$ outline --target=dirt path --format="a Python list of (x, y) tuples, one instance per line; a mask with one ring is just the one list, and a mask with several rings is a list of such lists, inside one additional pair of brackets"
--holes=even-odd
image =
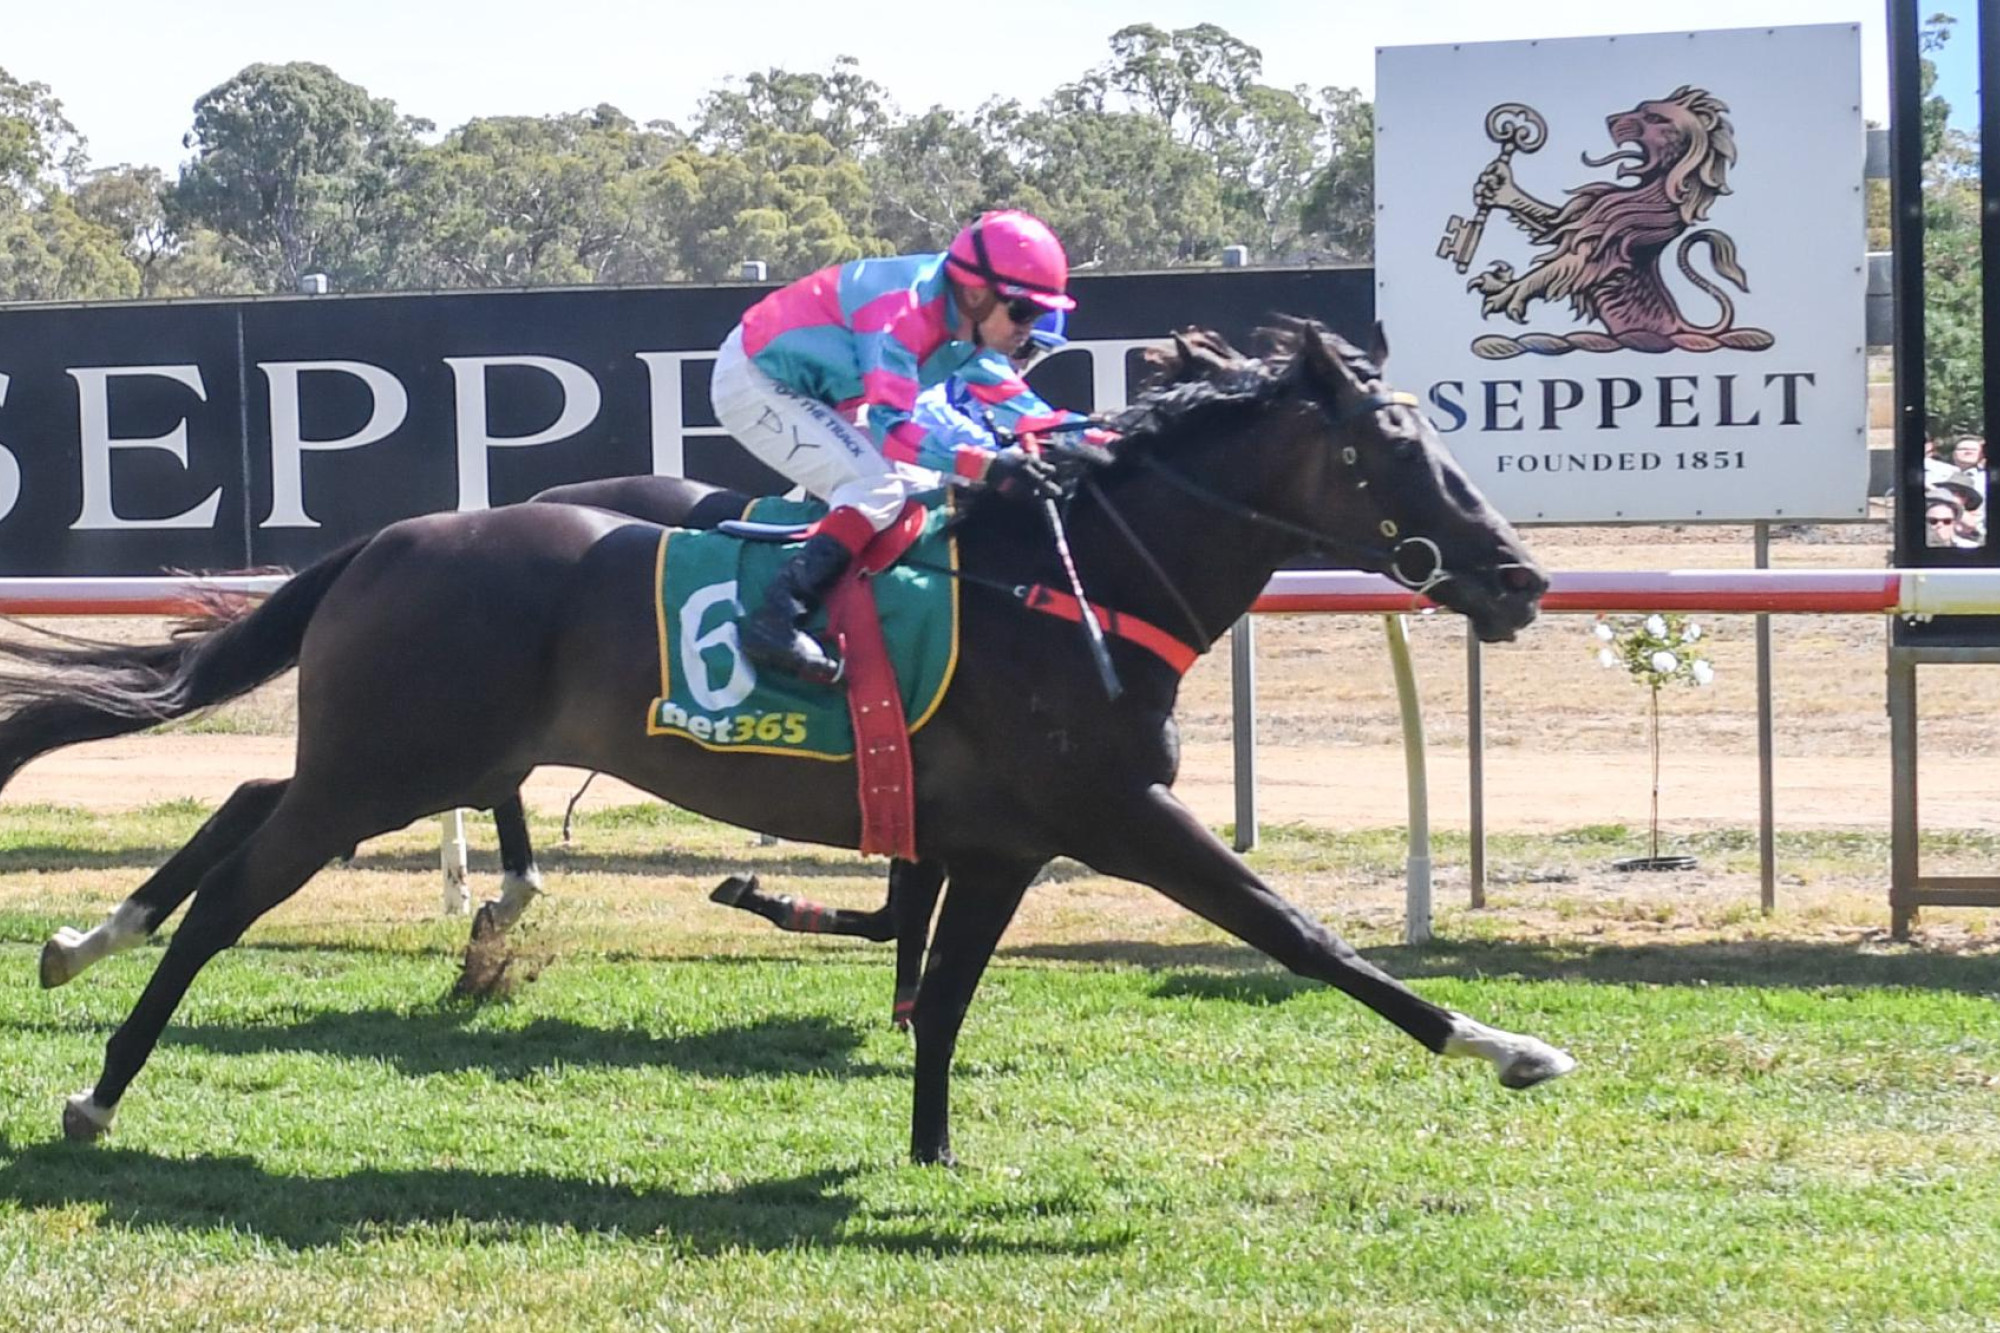
[[(0, 804), (47, 803), (115, 811), (186, 797), (217, 804), (245, 778), (283, 776), (291, 770), (291, 737), (185, 734), (117, 739), (61, 751), (28, 765), (0, 798)], [(1649, 798), (1646, 756), (1627, 752), (1556, 752), (1510, 747), (1489, 752), (1486, 771), (1488, 830), (1542, 831), (1594, 824), (1644, 824)], [(1292, 745), (1263, 747), (1258, 758), (1259, 817), (1267, 823), (1301, 822), (1330, 827), (1391, 827), (1408, 821), (1403, 751), (1394, 745)], [(1888, 759), (1882, 756), (1823, 756), (1777, 760), (1777, 815), (1781, 828), (1886, 827), (1889, 813)], [(1662, 821), (1676, 826), (1755, 823), (1758, 773), (1752, 756), (1669, 755), (1663, 764)], [(1179, 791), (1209, 823), (1234, 819), (1231, 755), (1226, 743), (1189, 744)], [(1934, 780), (1924, 792), (1923, 814), (1928, 827), (1981, 827), (2000, 823), (2000, 793)], [(1433, 827), (1462, 829), (1468, 821), (1468, 767), (1464, 749), (1432, 748), (1429, 791)], [(543, 768), (533, 773), (525, 793), (531, 807), (559, 814), (582, 777), (575, 769)], [(597, 809), (647, 799), (625, 784), (600, 777), (586, 796), (582, 808)]]

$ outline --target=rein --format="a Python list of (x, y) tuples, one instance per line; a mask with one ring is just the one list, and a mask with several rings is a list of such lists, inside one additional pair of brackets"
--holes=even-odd
[[(1337, 538), (1229, 498), (1179, 472), (1149, 453), (1138, 455), (1139, 464), (1200, 503), (1248, 523), (1304, 540), (1315, 553), (1344, 557), (1363, 567), (1377, 568), (1419, 597), (1452, 577), (1435, 542), (1424, 536), (1400, 536), (1394, 520), (1384, 519), (1379, 527), (1388, 544)], [(1142, 619), (1105, 608), (1094, 608), (1102, 616), (1104, 632), (1144, 647), (1182, 675), (1219, 635), (1211, 634), (1188, 599), (1141, 538), (1092, 478), (1085, 477), (1081, 487), (1098, 504), (1156, 581), (1168, 594), (1193, 635), (1192, 645)], [(1003, 593), (1028, 609), (1074, 621), (1083, 620), (1093, 609), (1079, 598), (1041, 584), (1017, 584), (927, 563), (905, 561), (907, 565)], [(1419, 399), (1403, 391), (1365, 395), (1333, 419), (1337, 427), (1391, 406), (1419, 406)], [(1342, 448), (1341, 460), (1349, 469), (1358, 465), (1358, 451), (1351, 443)], [(1406, 569), (1403, 562), (1411, 552), (1424, 556), (1422, 566)], [(1364, 478), (1355, 482), (1357, 489), (1368, 486)]]
[[(1384, 518), (1380, 530), (1393, 544), (1358, 542), (1331, 536), (1227, 497), (1182, 474), (1148, 452), (1137, 457), (1141, 465), (1195, 500), (1243, 521), (1305, 540), (1315, 553), (1346, 558), (1363, 567), (1376, 567), (1419, 597), (1453, 576), (1445, 567), (1441, 552), (1433, 540), (1421, 536), (1399, 537), (1395, 521)], [(1205, 646), (1220, 636), (1210, 634), (1200, 617), (1154, 555), (1093, 480), (1086, 478), (1083, 486), (1172, 599), (1199, 643)], [(1334, 419), (1336, 427), (1390, 406), (1417, 406), (1420, 400), (1406, 392), (1366, 395)], [(1410, 551), (1424, 554), (1427, 562), (1417, 570), (1405, 569), (1402, 562)], [(1358, 461), (1357, 450), (1349, 444), (1342, 449), (1342, 462), (1352, 469)], [(1356, 487), (1366, 488), (1364, 479)]]

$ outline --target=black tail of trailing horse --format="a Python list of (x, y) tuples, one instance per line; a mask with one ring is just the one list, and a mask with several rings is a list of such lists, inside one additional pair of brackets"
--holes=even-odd
[(19, 666), (0, 672), (0, 790), (31, 760), (64, 746), (137, 732), (238, 697), (295, 665), (307, 625), (325, 594), (368, 539), (356, 540), (289, 579), (268, 599), (246, 612), (238, 607), (220, 608), (165, 643), (122, 645), (57, 636), (46, 642), (0, 641), (0, 658)]

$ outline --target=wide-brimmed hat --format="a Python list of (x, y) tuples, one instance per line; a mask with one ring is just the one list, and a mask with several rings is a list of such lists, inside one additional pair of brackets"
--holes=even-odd
[(1963, 511), (1969, 513), (1979, 510), (1984, 502), (1984, 498), (1976, 487), (1964, 482), (1953, 480), (1939, 480), (1933, 482), (1927, 490), (1927, 504), (1933, 496), (1952, 501)]

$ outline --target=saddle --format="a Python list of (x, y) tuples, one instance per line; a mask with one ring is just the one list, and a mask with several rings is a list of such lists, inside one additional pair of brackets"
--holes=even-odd
[[(863, 851), (914, 859), (914, 798), (909, 738), (935, 714), (957, 665), (958, 595), (955, 542), (944, 531), (950, 504), (942, 492), (911, 500), (897, 520), (863, 550), (808, 627), (836, 646), (848, 665), (842, 691), (755, 669), (736, 642), (735, 619), (762, 596), (762, 588), (826, 510), (818, 503), (760, 499), (742, 520), (729, 520), (713, 532), (666, 531), (661, 537), (654, 598), (660, 648), (661, 690), (649, 707), (646, 731), (713, 750), (856, 762)], [(920, 554), (913, 563), (898, 563), (912, 551)]]

